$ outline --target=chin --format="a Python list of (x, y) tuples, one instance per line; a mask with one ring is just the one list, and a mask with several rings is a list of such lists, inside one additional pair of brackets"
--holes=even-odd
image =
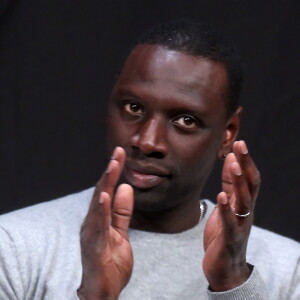
[(151, 190), (142, 190), (134, 188), (134, 206), (135, 210), (139, 211), (148, 212), (162, 212), (171, 208), (174, 206), (174, 201), (170, 201), (170, 197), (166, 197), (164, 192), (158, 192)]

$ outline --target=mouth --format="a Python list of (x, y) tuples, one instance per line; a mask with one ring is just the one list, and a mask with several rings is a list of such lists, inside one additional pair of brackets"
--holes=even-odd
[(154, 187), (157, 186), (170, 178), (171, 176), (170, 172), (166, 170), (159, 168), (151, 166), (147, 166), (133, 165), (129, 163), (125, 165), (124, 172), (124, 176), (128, 183), (134, 187), (140, 189), (149, 189)]

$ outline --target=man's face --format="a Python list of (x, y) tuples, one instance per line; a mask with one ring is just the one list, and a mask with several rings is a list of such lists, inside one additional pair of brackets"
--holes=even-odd
[(127, 156), (125, 167), (122, 177), (122, 181), (131, 184), (135, 191), (135, 209), (142, 211), (162, 211), (182, 204), (187, 201), (193, 201), (198, 200), (206, 180), (212, 169), (215, 159), (222, 148), (227, 126), (226, 110), (224, 100), (224, 95), (227, 83), (226, 71), (221, 63), (171, 50), (159, 45), (138, 45), (131, 53), (127, 59), (112, 92), (109, 104), (108, 115), (108, 129), (107, 133), (109, 150), (112, 151), (115, 146), (120, 146), (125, 149)]

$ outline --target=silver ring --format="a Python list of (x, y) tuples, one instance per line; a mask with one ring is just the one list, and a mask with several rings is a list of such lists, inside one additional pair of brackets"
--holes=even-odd
[(250, 215), (251, 212), (250, 211), (244, 214), (239, 214), (234, 212), (235, 215), (242, 218), (245, 218)]

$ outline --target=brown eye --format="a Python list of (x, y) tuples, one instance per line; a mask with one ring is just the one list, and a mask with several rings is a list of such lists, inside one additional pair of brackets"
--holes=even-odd
[(189, 129), (196, 129), (198, 126), (194, 118), (190, 116), (182, 116), (173, 121), (176, 123), (176, 124), (184, 128)]
[(143, 109), (142, 108), (139, 104), (135, 103), (128, 103), (124, 105), (124, 108), (127, 113), (132, 114), (141, 114), (143, 113)]

